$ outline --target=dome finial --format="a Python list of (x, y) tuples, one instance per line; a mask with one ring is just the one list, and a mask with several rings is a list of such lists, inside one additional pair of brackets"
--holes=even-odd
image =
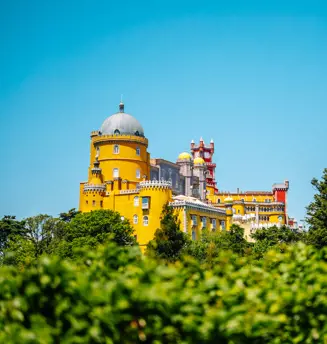
[(119, 112), (123, 113), (124, 111), (123, 95), (124, 94), (121, 94), (121, 98), (119, 106)]

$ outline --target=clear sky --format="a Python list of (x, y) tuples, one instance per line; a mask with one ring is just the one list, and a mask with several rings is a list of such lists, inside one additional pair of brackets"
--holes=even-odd
[(1, 1), (0, 8), (0, 147), (1, 169), (0, 216), (10, 214), (20, 218), (43, 213), (54, 215), (78, 206), (79, 182), (86, 180), (89, 161), (89, 134), (100, 127), (105, 118), (117, 111), (120, 95), (124, 94), (125, 110), (135, 116), (142, 124), (149, 141), (149, 150), (152, 156), (175, 161), (179, 153), (189, 149), (190, 140), (198, 141), (201, 136), (208, 142), (213, 137), (216, 145), (215, 158), (218, 187), (222, 190), (270, 190), (274, 182), (290, 181), (289, 200), (289, 213), (300, 220), (305, 216), (305, 207), (311, 200), (314, 192), (309, 181), (314, 177), (321, 177), (327, 156), (327, 1), (270, 1), (205, 1), (154, 1), (89, 1), (78, 0), (57, 1)]

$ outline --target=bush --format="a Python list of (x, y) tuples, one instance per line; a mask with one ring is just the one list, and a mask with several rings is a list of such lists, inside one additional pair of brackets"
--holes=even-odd
[(186, 257), (173, 264), (162, 263), (141, 255), (138, 247), (119, 247), (112, 242), (105, 247), (98, 247), (96, 252), (85, 253), (85, 258), (77, 262), (44, 257), (35, 265), (28, 266), (19, 274), (15, 268), (5, 267), (0, 268), (0, 342), (18, 343), (189, 343), (320, 343), (327, 340), (327, 248), (318, 251), (303, 244), (298, 244), (286, 249), (284, 253), (269, 251), (262, 260), (253, 262), (246, 257), (241, 258), (230, 252), (222, 252), (215, 260), (214, 268), (205, 270), (195, 259)]

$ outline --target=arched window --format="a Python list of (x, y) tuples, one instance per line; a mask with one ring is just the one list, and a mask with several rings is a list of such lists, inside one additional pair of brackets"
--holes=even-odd
[(138, 217), (139, 216), (135, 215), (133, 217), (133, 222), (134, 224), (138, 224)]
[(120, 132), (117, 128), (114, 132), (115, 135), (119, 135), (120, 133)]
[(119, 154), (119, 145), (115, 144), (117, 145), (114, 145), (114, 154)]
[(136, 196), (134, 198), (134, 206), (139, 206), (139, 198), (140, 197)]
[(218, 198), (217, 203), (220, 203), (222, 201), (219, 199)]
[(136, 149), (136, 155), (140, 156), (140, 149), (138, 146)]
[(137, 136), (139, 136), (139, 131), (136, 131), (135, 134)]
[(256, 198), (253, 198), (253, 202), (256, 202)]
[(137, 169), (136, 172), (136, 178), (140, 179), (139, 178), (141, 177), (140, 170), (141, 169)]
[(143, 226), (148, 226), (148, 216), (143, 216)]
[(119, 176), (119, 169), (118, 168), (114, 168), (113, 171), (113, 176), (114, 178), (118, 178)]

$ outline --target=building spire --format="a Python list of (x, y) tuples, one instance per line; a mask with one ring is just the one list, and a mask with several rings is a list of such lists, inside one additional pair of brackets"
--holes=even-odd
[(124, 111), (124, 109), (123, 96), (121, 93), (121, 98), (119, 106), (119, 112), (123, 113)]

